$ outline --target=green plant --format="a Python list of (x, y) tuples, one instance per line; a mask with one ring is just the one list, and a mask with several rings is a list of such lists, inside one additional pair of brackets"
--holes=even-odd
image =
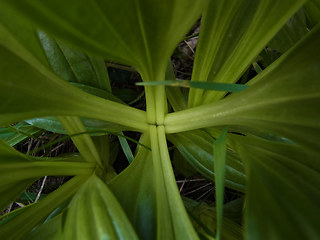
[[(29, 1), (1, 0), (0, 5), (0, 125), (4, 126), (25, 120), (33, 126), (23, 124), (15, 125), (16, 139), (6, 136), (7, 141), (0, 140), (0, 208), (4, 208), (13, 201), (33, 182), (43, 176), (52, 175), (74, 176), (71, 180), (41, 200), (2, 217), (0, 239), (197, 239), (228, 238), (265, 239), (316, 239), (319, 235), (320, 195), (319, 160), (320, 112), (320, 54), (319, 1), (293, 0), (211, 0), (207, 1), (175, 0), (70, 1), (54, 0), (43, 1), (37, 0)], [(173, 143), (188, 164), (185, 168), (198, 172), (208, 179), (216, 179), (217, 199), (216, 209), (205, 205), (199, 208), (189, 200), (182, 200), (175, 181), (166, 139)], [(128, 106), (112, 94), (104, 60), (133, 66), (140, 74), (145, 85), (146, 111)], [(79, 152), (80, 156), (48, 157), (35, 157), (15, 151), (11, 146), (39, 130), (32, 126), (70, 135)], [(169, 59), (176, 46), (202, 14), (201, 27), (191, 82), (162, 82), (175, 79)], [(112, 167), (112, 155), (107, 134), (114, 134), (123, 139), (122, 131), (136, 131), (142, 133), (134, 160), (124, 171), (117, 175)], [(242, 228), (228, 213), (228, 206), (223, 206), (223, 186), (245, 193), (243, 233)], [(236, 84), (259, 54), (267, 66), (261, 73), (256, 62), (257, 76), (245, 82), (248, 87), (240, 93), (207, 90), (219, 86), (230, 90), (240, 87)], [(262, 51), (267, 45), (283, 53), (277, 60), (270, 58), (268, 50)], [(191, 86), (187, 102), (180, 88), (174, 88), (163, 84)], [(168, 102), (173, 111), (168, 114)]]

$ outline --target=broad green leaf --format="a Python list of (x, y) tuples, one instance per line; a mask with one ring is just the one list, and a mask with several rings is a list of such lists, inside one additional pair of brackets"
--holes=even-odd
[(55, 209), (56, 210), (52, 211), (42, 224), (40, 224), (31, 231), (25, 238), (27, 240), (59, 240), (63, 239), (62, 236), (63, 224), (66, 216), (67, 208), (68, 204), (69, 206), (70, 201), (66, 201)]
[(221, 234), (223, 223), (223, 209), (224, 195), (226, 164), (226, 153), (227, 149), (226, 142), (227, 128), (224, 128), (221, 133), (221, 134), (215, 141), (213, 145), (214, 155), (215, 160), (214, 163), (215, 178), (214, 179), (215, 183), (216, 201), (217, 223), (217, 228), (216, 239), (219, 240), (221, 239)]
[(69, 206), (63, 228), (62, 239), (77, 239), (81, 240), (94, 239), (100, 240), (109, 239), (138, 239), (135, 232), (117, 200), (105, 184), (97, 176), (92, 175), (82, 186), (72, 199)]
[[(177, 148), (187, 162), (191, 165), (193, 169), (197, 171), (203, 176), (209, 180), (211, 180), (215, 177), (214, 164), (213, 149), (212, 147), (214, 140), (209, 134), (203, 131), (199, 130), (195, 130), (186, 132), (167, 135), (168, 140), (172, 142)], [(239, 158), (233, 151), (229, 150), (227, 153), (226, 180), (225, 181), (227, 187), (243, 192), (244, 192), (245, 188), (245, 181), (246, 181), (242, 162)]]
[(63, 239), (62, 236), (63, 224), (66, 216), (67, 208), (68, 204), (69, 206), (70, 201), (66, 201), (55, 209), (45, 220), (42, 224), (40, 224), (31, 231), (25, 238), (27, 240), (59, 240)]
[(43, 222), (45, 219), (52, 211), (63, 203), (70, 199), (70, 198), (88, 178), (88, 175), (84, 175), (82, 176), (78, 176), (73, 178), (43, 199), (36, 203), (32, 205), (27, 207), (27, 209), (20, 214), (11, 219), (0, 227), (0, 238), (2, 239), (15, 240), (26, 239), (26, 237), (33, 228), (37, 225)]
[(291, 17), (288, 21), (281, 29), (273, 38), (268, 44), (268, 46), (282, 53), (283, 53), (293, 46), (296, 43), (309, 32), (307, 26), (304, 12), (300, 9), (296, 14)]
[[(61, 125), (59, 121), (54, 117), (46, 117), (42, 118), (38, 118), (26, 120), (26, 122), (32, 125), (52, 132), (64, 134), (66, 133), (64, 129)], [(123, 127), (117, 124), (99, 120), (86, 118), (80, 118), (88, 131), (99, 130), (104, 129), (109, 132), (117, 132), (123, 129)], [(97, 88), (82, 84), (73, 82), (70, 82), (71, 85), (75, 86), (88, 93), (102, 98), (124, 104), (121, 100), (116, 97), (109, 92)]]
[[(111, 94), (111, 89), (106, 67), (104, 63), (103, 59), (88, 56), (78, 51), (73, 50), (62, 43), (59, 42), (52, 39), (46, 34), (42, 32), (39, 32), (39, 37), (49, 62), (53, 71), (63, 79), (69, 81), (73, 85), (78, 87), (88, 93), (110, 100), (123, 103)], [(54, 129), (50, 129), (46, 126), (47, 130), (55, 132)], [(74, 138), (82, 138), (85, 136), (78, 136)], [(112, 128), (120, 126), (114, 125), (116, 126), (111, 125)]]
[(120, 103), (125, 104), (122, 100), (118, 98), (109, 92), (98, 88), (83, 84), (80, 83), (70, 82), (70, 84), (79, 88), (85, 92), (86, 92), (93, 95), (109, 100)]
[(43, 65), (48, 66), (49, 64), (39, 41), (36, 30), (32, 25), (16, 17), (14, 12), (12, 12), (9, 8), (3, 7), (1, 2), (0, 5), (0, 45), (4, 44), (12, 49), (15, 49), (25, 56), (28, 61), (33, 61), (33, 59), (40, 61)]
[(174, 169), (179, 173), (180, 173), (185, 177), (187, 178), (193, 176), (195, 176), (199, 173), (195, 169), (183, 156), (179, 151), (178, 149), (175, 149), (171, 158)]
[(23, 191), (35, 181), (38, 179), (36, 178), (32, 179), (25, 180), (12, 182), (11, 183), (7, 181), (5, 184), (0, 186), (0, 192), (1, 196), (0, 201), (0, 210), (2, 211), (8, 207), (9, 205), (10, 204), (20, 196)]
[(65, 175), (70, 176), (88, 174), (92, 172), (95, 166), (92, 164), (80, 162), (73, 162), (75, 161), (68, 162), (68, 157), (61, 161), (56, 161), (51, 158), (44, 159), (40, 158), (30, 157), (15, 150), (0, 139), (0, 193), (2, 197), (0, 199), (0, 210), (4, 209), (8, 204), (16, 199), (25, 189), (29, 185), (34, 181), (41, 177), (49, 175)]
[(179, 42), (201, 14), (201, 10), (207, 1), (202, 1), (195, 3), (192, 0), (156, 1), (137, 0), (133, 1), (129, 0), (115, 1), (83, 1), (73, 0), (68, 2), (68, 4), (61, 0), (56, 1), (2, 1), (2, 7), (15, 10), (41, 28), (59, 38), (65, 40), (81, 49), (91, 51), (97, 54), (102, 54), (111, 60), (134, 66), (140, 71), (144, 73), (154, 73), (159, 69), (164, 70), (167, 62), (174, 49)]
[[(8, 112), (9, 116), (4, 115), (0, 122), (0, 125), (4, 123), (8, 123), (29, 118), (27, 115), (41, 114), (43, 116), (44, 111), (50, 112), (50, 106), (55, 105), (56, 110), (59, 108), (63, 110), (63, 106), (68, 104), (67, 99), (72, 99), (77, 91), (63, 84), (59, 78), (47, 70), (47, 62), (39, 56), (39, 50), (43, 55), (42, 47), (39, 40), (34, 38), (36, 33), (27, 23), (22, 22), (20, 18), (14, 19), (15, 23), (10, 25), (10, 20), (11, 16), (4, 14), (4, 18), (1, 27), (0, 46), (1, 58), (6, 59), (1, 61), (0, 71), (1, 75), (0, 89), (1, 95), (5, 100), (0, 99), (4, 103), (1, 110), (3, 114), (11, 108), (18, 117), (10, 116), (10, 111)], [(96, 81), (99, 86), (103, 86), (109, 88), (103, 81), (108, 81), (108, 79), (103, 80), (105, 76), (102, 73), (101, 62), (92, 64), (97, 74)], [(19, 30), (23, 29), (23, 32), (26, 37), (30, 36), (28, 42), (21, 39)], [(78, 102), (81, 106), (81, 100), (88, 99), (88, 96), (78, 95)], [(13, 109), (9, 102), (16, 101), (15, 106), (18, 109)], [(17, 95), (24, 99), (33, 98), (26, 102), (17, 98)], [(51, 114), (45, 115), (60, 115), (51, 110)], [(92, 108), (95, 104), (86, 102)], [(63, 61), (56, 59), (58, 64)], [(28, 81), (24, 81), (21, 79), (28, 79)], [(13, 90), (16, 94), (11, 94)], [(83, 109), (85, 113), (89, 111)], [(126, 111), (127, 118), (129, 112)], [(31, 38), (32, 42), (28, 45)], [(68, 106), (74, 109), (76, 107)], [(7, 8), (9, 12), (11, 8)], [(58, 99), (61, 101), (59, 105)], [(20, 116), (25, 114), (25, 117)], [(118, 112), (113, 110), (111, 112)]]
[(6, 223), (7, 222), (11, 220), (11, 219), (25, 211), (25, 210), (29, 208), (28, 207), (32, 206), (31, 204), (24, 207), (21, 207), (9, 212), (4, 214), (0, 216), (0, 227)]
[(111, 93), (111, 88), (108, 76), (106, 67), (102, 58), (94, 57), (81, 53), (80, 51), (74, 50), (59, 41), (56, 41), (43, 32), (39, 32), (39, 37), (41, 41), (42, 46), (47, 57), (51, 67), (54, 72), (63, 79), (70, 82), (74, 82), (86, 85), (100, 89)]
[[(157, 233), (157, 228), (156, 224), (157, 220), (156, 199), (154, 183), (154, 171), (155, 171), (152, 159), (151, 153), (148, 149), (141, 147), (138, 151), (132, 163), (108, 184), (108, 186), (112, 191), (122, 206), (137, 233), (139, 239), (156, 239)], [(142, 136), (141, 142), (146, 145), (150, 145), (149, 135), (146, 134)]]
[(35, 127), (24, 122), (21, 122), (17, 124), (16, 125), (9, 128), (0, 128), (0, 138), (4, 140), (6, 142), (11, 146), (13, 146), (17, 144), (31, 136), (35, 138), (36, 135), (41, 132), (41, 130)]
[[(58, 38), (66, 41), (84, 51), (100, 55), (110, 60), (133, 66), (138, 70), (144, 81), (160, 81), (164, 80), (167, 63), (175, 47), (200, 16), (203, 8), (207, 4), (208, 0), (202, 0), (195, 2), (191, 0), (155, 0), (151, 2), (147, 0), (140, 0), (104, 1), (98, 0), (87, 2), (88, 1), (70, 0), (67, 5), (63, 0), (38, 1), (11, 1), (2, 0), (2, 6), (18, 12), (16, 14), (29, 20), (42, 29)], [(153, 88), (146, 87), (147, 110), (148, 122), (162, 124), (166, 110), (165, 91), (164, 87)]]
[(42, 67), (35, 68), (2, 46), (0, 46), (0, 71), (1, 75), (0, 88), (0, 99), (1, 103), (0, 110), (2, 116), (0, 120), (0, 125), (35, 117), (67, 115), (83, 116), (90, 118), (95, 118), (135, 128), (142, 129), (147, 129), (146, 119), (146, 115), (143, 111), (131, 108), (127, 106), (87, 94), (63, 81)]
[(285, 143), (274, 142), (254, 137), (242, 136), (232, 136), (231, 141), (241, 156), (244, 162), (248, 176), (245, 213), (246, 234), (245, 235), (247, 239), (317, 239), (320, 233), (318, 217), (319, 219), (320, 207), (319, 201), (320, 195), (320, 165), (318, 153), (299, 146)]
[(296, 143), (316, 150), (320, 149), (318, 138), (320, 134), (320, 116), (318, 111), (320, 102), (320, 94), (319, 90), (320, 86), (319, 76), (320, 72), (320, 47), (319, 43), (320, 35), (320, 26), (313, 29), (302, 41), (292, 49), (287, 52), (250, 82), (250, 87), (241, 93), (231, 94), (226, 98), (217, 102), (201, 106), (196, 108), (168, 114), (165, 121), (166, 132), (171, 133), (212, 126), (230, 126), (230, 130), (247, 134), (251, 133), (259, 135), (262, 133), (267, 133), (286, 138)]
[(24, 239), (28, 240), (61, 240), (62, 238), (62, 233), (63, 219), (64, 215), (63, 214), (59, 214), (53, 218), (48, 221), (47, 221), (40, 225), (36, 228), (31, 231), (29, 235)]
[[(226, 0), (212, 0), (203, 15), (199, 39), (192, 76), (192, 81), (204, 81), (226, 83), (234, 83), (237, 81), (254, 59), (286, 22), (307, 0), (287, 0), (283, 1), (271, 0)], [(197, 106), (203, 103), (207, 103), (215, 101), (223, 97), (225, 93), (210, 92), (201, 90), (195, 90), (191, 89), (189, 96), (189, 107)]]
[[(115, 133), (121, 131), (124, 127), (120, 125), (111, 123), (109, 122), (99, 120), (86, 118), (80, 118), (82, 121), (87, 131), (94, 131), (101, 132), (100, 134), (113, 133)], [(32, 118), (34, 119), (25, 120), (25, 122), (29, 123), (29, 124), (38, 128), (44, 129), (51, 132), (63, 134), (67, 134), (65, 130), (57, 119), (56, 117), (44, 117), (42, 118)], [(103, 133), (104, 130), (105, 133)]]
[(304, 11), (305, 11), (308, 22), (309, 28), (312, 28), (317, 25), (320, 21), (320, 1), (318, 0), (309, 0), (304, 6)]
[(114, 87), (113, 89), (112, 87), (113, 96), (115, 96), (122, 101), (128, 104), (129, 105), (133, 104), (141, 99), (144, 95), (145, 94), (144, 91), (141, 93), (140, 94), (136, 91), (132, 89), (128, 88), (118, 88)]

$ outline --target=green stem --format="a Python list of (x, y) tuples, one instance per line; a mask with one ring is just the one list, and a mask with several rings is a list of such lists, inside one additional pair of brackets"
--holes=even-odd
[(146, 110), (147, 118), (147, 123), (150, 124), (155, 124), (156, 122), (156, 105), (154, 95), (155, 97), (154, 88), (155, 87), (149, 86), (145, 86), (145, 93), (146, 97), (147, 111)]
[[(164, 119), (164, 117), (167, 112), (166, 95), (164, 86), (145, 86), (146, 99), (147, 105), (147, 122), (150, 124), (154, 124), (163, 125)], [(158, 74), (152, 75), (140, 73), (144, 82), (155, 81), (164, 81), (165, 77), (165, 71), (159, 71), (162, 69), (159, 69)]]
[(165, 90), (165, 86), (157, 86), (155, 90), (156, 108), (157, 109), (156, 114), (156, 123), (159, 125), (163, 125), (164, 121), (164, 117), (167, 112), (166, 95)]

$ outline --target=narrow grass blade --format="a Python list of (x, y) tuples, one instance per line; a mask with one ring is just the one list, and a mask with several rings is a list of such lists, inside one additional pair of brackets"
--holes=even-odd
[(216, 239), (219, 240), (221, 239), (222, 222), (223, 216), (223, 212), (224, 190), (225, 173), (226, 159), (226, 140), (227, 128), (224, 128), (221, 134), (213, 144), (214, 154), (215, 183), (216, 191), (216, 200), (217, 222), (217, 228)]
[(163, 81), (142, 82), (135, 83), (137, 84), (135, 85), (142, 86), (157, 86), (162, 85), (174, 87), (196, 88), (200, 89), (211, 90), (219, 91), (236, 92), (240, 92), (246, 89), (248, 86), (241, 84), (233, 84), (223, 83), (203, 82), (194, 81), (182, 80), (167, 80)]
[[(122, 136), (119, 135), (118, 138), (122, 149), (129, 163), (131, 163), (133, 161), (134, 157), (129, 145), (126, 138)], [(122, 131), (121, 134), (122, 135), (124, 135)]]

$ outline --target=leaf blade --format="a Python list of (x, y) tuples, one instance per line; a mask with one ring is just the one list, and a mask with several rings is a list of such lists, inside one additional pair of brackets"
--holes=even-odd
[(224, 194), (225, 178), (226, 156), (226, 142), (227, 128), (223, 128), (221, 135), (217, 138), (213, 145), (215, 161), (214, 162), (214, 167), (216, 174), (214, 179), (215, 183), (216, 191), (216, 201), (217, 221), (217, 232), (216, 239), (219, 240), (221, 239), (221, 234), (223, 223), (223, 210)]

